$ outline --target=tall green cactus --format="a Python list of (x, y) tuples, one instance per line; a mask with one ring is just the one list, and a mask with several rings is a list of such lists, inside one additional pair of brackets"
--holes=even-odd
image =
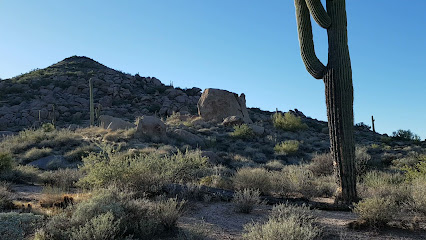
[[(320, 0), (295, 0), (296, 14), (301, 55), (307, 70), (315, 79), (323, 79), (325, 86), (325, 90), (330, 141), (331, 145), (330, 149), (334, 160), (334, 166), (337, 177), (338, 189), (336, 193), (336, 203), (350, 204), (358, 200), (356, 186), (355, 153), (353, 130), (353, 94), (352, 73), (348, 45), (346, 7), (345, 0), (326, 0), (326, 6), (327, 10), (325, 10)], [(310, 15), (323, 28), (327, 30), (329, 48), (328, 55), (328, 63), (325, 67), (317, 57), (314, 48), (312, 29)]]
[(89, 105), (90, 109), (90, 126), (94, 126), (94, 120), (95, 114), (94, 107), (93, 90), (93, 82), (91, 77), (89, 80), (89, 86), (90, 104), (89, 102), (90, 106)]

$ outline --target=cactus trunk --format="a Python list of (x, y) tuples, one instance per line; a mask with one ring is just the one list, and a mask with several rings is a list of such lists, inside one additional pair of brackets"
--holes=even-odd
[[(350, 204), (358, 200), (356, 186), (355, 153), (353, 130), (353, 90), (351, 65), (348, 46), (347, 29), (347, 22), (345, 0), (326, 0), (327, 12), (322, 6), (320, 0), (295, 0), (299, 37), (302, 58), (309, 73), (314, 77), (318, 79), (323, 79), (325, 86), (326, 104), (331, 147), (330, 148), (334, 161), (334, 166), (337, 178), (338, 188), (336, 194), (336, 203)], [(315, 55), (309, 11), (320, 26), (327, 29), (329, 49), (328, 60), (327, 66), (324, 66)]]
[(372, 122), (372, 129), (374, 133), (376, 132), (375, 129), (375, 123), (374, 125), (375, 120), (373, 116), (371, 116)]
[(89, 106), (90, 108), (90, 126), (94, 126), (94, 108), (93, 91), (93, 82), (91, 77), (89, 80), (89, 85), (90, 103), (89, 102), (90, 106)]

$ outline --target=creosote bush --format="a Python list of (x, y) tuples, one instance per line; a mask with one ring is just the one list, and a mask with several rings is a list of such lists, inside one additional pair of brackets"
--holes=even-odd
[(102, 189), (96, 192), (92, 198), (64, 211), (64, 212), (52, 217), (47, 223), (36, 235), (36, 239), (43, 240), (100, 239), (133, 239), (132, 236), (141, 239), (154, 239), (160, 235), (171, 231), (175, 227), (177, 219), (180, 215), (184, 202), (180, 202), (175, 199), (168, 199), (153, 201), (141, 198), (136, 198), (134, 193), (116, 186), (112, 186), (107, 189)]
[(360, 219), (366, 221), (366, 223), (373, 227), (381, 227), (385, 226), (388, 222), (392, 220), (395, 213), (396, 213), (397, 209), (394, 201), (385, 198), (374, 196), (376, 197), (368, 198), (364, 199), (355, 205), (354, 212), (358, 215)]
[(246, 139), (246, 140), (251, 139), (255, 136), (254, 132), (253, 132), (252, 128), (250, 128), (247, 124), (243, 124), (238, 126), (234, 126), (234, 131), (229, 135), (235, 138)]
[(235, 205), (235, 211), (241, 213), (250, 213), (253, 209), (255, 205), (257, 205), (261, 204), (260, 196), (260, 192), (257, 188), (256, 190), (250, 189), (244, 188), (246, 189), (240, 190), (235, 192), (233, 200), (233, 202)]
[(13, 162), (12, 157), (9, 153), (5, 152), (0, 152), (0, 175), (3, 172), (8, 171), (12, 169)]
[(36, 215), (32, 213), (25, 213), (9, 212), (7, 213), (0, 213), (0, 235), (1, 239), (10, 240), (21, 240), (28, 239), (29, 236), (34, 233), (35, 229), (36, 229), (42, 225), (44, 217), (40, 215)]
[(267, 194), (271, 189), (270, 172), (262, 168), (240, 168), (232, 178), (235, 188), (239, 190), (245, 189), (249, 189), (249, 188), (258, 190), (262, 193)]
[(78, 181), (78, 185), (85, 187), (98, 187), (107, 186), (112, 183), (121, 184), (139, 191), (157, 191), (165, 182), (183, 182), (196, 181), (203, 176), (208, 168), (206, 158), (201, 156), (200, 151), (188, 151), (184, 152), (180, 152), (170, 155), (159, 155), (155, 153), (142, 154), (142, 153), (135, 155), (109, 152), (93, 153), (83, 159), (84, 165), (80, 168), (87, 175)]
[(275, 145), (274, 150), (276, 153), (281, 154), (288, 155), (292, 155), (298, 152), (299, 148), (300, 142), (296, 140), (289, 140), (282, 142)]
[(280, 239), (293, 240), (310, 240), (315, 239), (321, 235), (322, 230), (314, 224), (315, 219), (308, 207), (304, 206), (300, 207), (292, 206), (288, 204), (281, 204), (273, 207), (269, 220), (265, 223), (252, 223), (244, 226), (246, 233), (243, 234), (243, 239), (250, 240), (276, 240)]
[(274, 127), (278, 129), (289, 131), (294, 131), (303, 130), (307, 129), (307, 125), (303, 123), (302, 122), (301, 118), (296, 116), (289, 112), (288, 112), (283, 115), (282, 113), (276, 113), (272, 115), (272, 119)]
[(12, 194), (9, 188), (11, 186), (5, 182), (0, 182), (0, 210), (11, 209), (14, 207), (12, 200)]

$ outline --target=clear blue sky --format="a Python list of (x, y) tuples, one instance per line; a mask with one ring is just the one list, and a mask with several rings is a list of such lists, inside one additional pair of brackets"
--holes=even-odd
[[(322, 120), (327, 120), (323, 81), (313, 79), (306, 71), (300, 56), (295, 17), (294, 2), (290, 0), (145, 0), (135, 1), (77, 0), (69, 1), (47, 0), (0, 0), (0, 78), (9, 78), (36, 68), (44, 68), (72, 55), (88, 56), (110, 67), (133, 74), (138, 73), (143, 76), (154, 76), (160, 79), (163, 83), (181, 87), (219, 88), (246, 94), (247, 106), (269, 110), (279, 109), (285, 111), (296, 108), (302, 111), (308, 116)], [(355, 98), (354, 106), (355, 122), (364, 122), (371, 125), (371, 114), (376, 118), (376, 130), (382, 133), (390, 133), (398, 129), (409, 129), (426, 139), (426, 0), (347, 0), (349, 45), (352, 63)], [(326, 64), (328, 47), (326, 32), (313, 23), (317, 54)]]

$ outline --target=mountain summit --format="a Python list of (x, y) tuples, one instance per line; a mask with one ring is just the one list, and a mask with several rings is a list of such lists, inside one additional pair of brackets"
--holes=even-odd
[(110, 68), (90, 58), (82, 56), (72, 56), (43, 69), (38, 69), (0, 82), (0, 130), (17, 130), (30, 127), (39, 122), (49, 122), (55, 119), (58, 125), (83, 124), (89, 117), (89, 78), (93, 79), (94, 102), (100, 113), (123, 118), (132, 121), (139, 115), (155, 114), (165, 116), (174, 112), (191, 113), (196, 113), (196, 106), (202, 90), (197, 88), (187, 89), (182, 89), (164, 85), (161, 81), (154, 77), (142, 77), (137, 74), (133, 75), (123, 73)]

